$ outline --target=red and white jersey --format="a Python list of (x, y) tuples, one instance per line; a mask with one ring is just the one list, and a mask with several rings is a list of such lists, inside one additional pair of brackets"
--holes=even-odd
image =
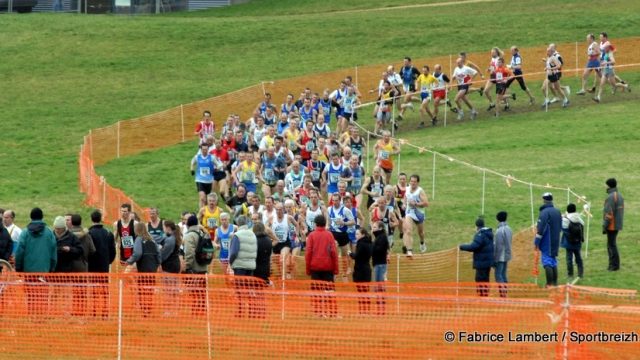
[(196, 127), (196, 132), (199, 133), (200, 138), (204, 141), (208, 135), (214, 136), (215, 132), (215, 125), (213, 122), (209, 122), (208, 124), (204, 121), (200, 121)]
[(461, 67), (456, 67), (454, 70), (453, 76), (457, 81), (459, 85), (461, 85), (468, 84), (471, 80), (477, 73), (477, 71), (465, 65)]

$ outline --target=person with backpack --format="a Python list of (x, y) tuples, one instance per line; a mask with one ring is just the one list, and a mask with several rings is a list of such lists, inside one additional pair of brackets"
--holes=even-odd
[[(208, 234), (198, 223), (198, 219), (195, 215), (191, 215), (187, 220), (186, 224), (188, 229), (183, 238), (185, 257), (185, 274), (193, 274), (185, 280), (188, 292), (192, 300), (192, 315), (197, 316), (203, 316), (206, 312), (206, 275), (208, 271), (208, 267), (213, 257), (213, 252), (207, 264), (205, 255), (204, 257), (201, 249), (205, 247)], [(209, 243), (213, 246), (209, 237)]]
[(561, 247), (566, 249), (567, 274), (570, 278), (574, 276), (573, 258), (575, 257), (575, 261), (578, 271), (578, 278), (583, 278), (584, 272), (583, 263), (581, 255), (581, 247), (584, 240), (584, 222), (579, 213), (576, 212), (576, 205), (572, 203), (568, 204), (566, 209), (567, 211), (564, 215), (562, 221), (562, 236)]
[(133, 253), (130, 258), (126, 261), (127, 265), (125, 272), (131, 272), (135, 263), (139, 275), (137, 276), (138, 294), (138, 301), (144, 317), (149, 317), (153, 306), (153, 296), (156, 279), (154, 275), (144, 275), (148, 273), (152, 274), (156, 273), (161, 263), (161, 254), (157, 244), (149, 233), (145, 223), (139, 222), (134, 225), (134, 230), (137, 236), (134, 242)]

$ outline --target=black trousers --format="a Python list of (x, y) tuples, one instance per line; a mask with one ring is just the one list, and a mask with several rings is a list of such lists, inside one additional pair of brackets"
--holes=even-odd
[(616, 242), (617, 240), (618, 230), (612, 231), (607, 230), (607, 247), (609, 259), (609, 265), (608, 270), (615, 271), (619, 270), (620, 264), (619, 255)]
[(582, 278), (584, 273), (583, 265), (583, 261), (581, 255), (581, 249), (580, 248), (576, 249), (566, 249), (566, 254), (567, 272), (570, 277), (574, 275), (573, 258), (575, 258), (575, 262), (577, 266), (578, 272), (578, 276)]

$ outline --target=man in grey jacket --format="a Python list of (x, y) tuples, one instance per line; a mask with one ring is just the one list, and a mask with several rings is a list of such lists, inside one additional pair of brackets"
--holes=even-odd
[(231, 239), (229, 247), (229, 263), (234, 272), (234, 275), (247, 276), (252, 276), (256, 266), (257, 248), (257, 239), (253, 231), (249, 230), (247, 226), (247, 218), (244, 216), (240, 216), (235, 220), (239, 228)]
[[(508, 215), (506, 211), (501, 211), (497, 213), (496, 218), (498, 225), (495, 233), (494, 242), (495, 279), (497, 283), (504, 284), (508, 283), (507, 274), (507, 263), (511, 260), (512, 230), (507, 223), (507, 217)], [(500, 285), (500, 297), (506, 297), (507, 293), (507, 287), (504, 285)]]
[(623, 229), (624, 205), (624, 200), (622, 196), (618, 191), (617, 186), (617, 182), (615, 178), (610, 178), (606, 180), (608, 198), (605, 200), (603, 214), (603, 234), (607, 234), (607, 247), (609, 259), (608, 271), (618, 271), (620, 266), (619, 254), (617, 247), (617, 233)]

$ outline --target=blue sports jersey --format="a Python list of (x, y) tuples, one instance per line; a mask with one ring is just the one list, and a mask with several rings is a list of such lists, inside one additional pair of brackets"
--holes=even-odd
[(320, 99), (318, 104), (322, 107), (323, 112), (325, 121), (325, 123), (329, 124), (330, 123), (332, 108), (332, 102), (330, 99), (324, 100), (325, 99)]
[(220, 244), (219, 259), (222, 261), (228, 261), (229, 255), (229, 247), (231, 236), (233, 233), (233, 227), (234, 226), (230, 225), (226, 233), (222, 231), (221, 227), (216, 228), (216, 236)]
[(204, 158), (200, 152), (196, 157), (195, 181), (201, 183), (213, 183), (213, 173), (215, 169), (214, 161), (213, 156), (209, 154)]
[(327, 184), (327, 190), (328, 194), (332, 194), (338, 191), (338, 184), (340, 177), (344, 167), (341, 163), (338, 167), (334, 167), (333, 163), (328, 164), (327, 177), (328, 175)]

